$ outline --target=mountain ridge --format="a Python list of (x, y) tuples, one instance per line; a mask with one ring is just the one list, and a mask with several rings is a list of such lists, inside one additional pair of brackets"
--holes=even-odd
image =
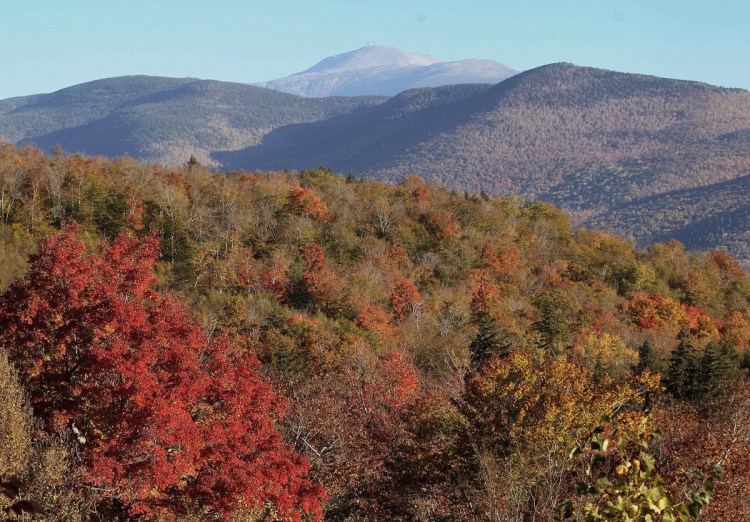
[(323, 59), (309, 68), (296, 74), (325, 71), (333, 69), (355, 70), (387, 65), (416, 66), (423, 66), (430, 65), (440, 62), (437, 58), (425, 54), (407, 53), (393, 47), (376, 44), (371, 44), (361, 48), (331, 56)]
[[(632, 220), (619, 207), (637, 204), (648, 196), (669, 208), (669, 195), (681, 190), (698, 189), (750, 175), (750, 93), (741, 89), (728, 89), (703, 83), (616, 72), (558, 62), (520, 73), (497, 85), (482, 87), (453, 104), (416, 102), (414, 110), (395, 109), (399, 103), (447, 94), (446, 88), (407, 91), (380, 105), (337, 118), (333, 135), (329, 129), (333, 122), (317, 122), (294, 128), (281, 128), (269, 134), (260, 145), (220, 157), (227, 167), (279, 168), (272, 157), (283, 158), (284, 167), (300, 169), (320, 165), (394, 183), (406, 173), (417, 173), (427, 180), (459, 190), (517, 195), (551, 201), (572, 214), (576, 223), (591, 225), (631, 235), (642, 245), (666, 238), (658, 229), (659, 208), (639, 207)], [(750, 252), (730, 237), (691, 241), (689, 223), (699, 218), (691, 215), (681, 236), (691, 248), (724, 247), (747, 258)], [(374, 146), (394, 142), (387, 155)], [(736, 226), (728, 234), (742, 233)]]
[(22, 145), (29, 144), (48, 149), (60, 143), (68, 151), (107, 156), (130, 155), (140, 160), (170, 164), (184, 162), (184, 156), (192, 154), (207, 165), (220, 166), (210, 159), (211, 151), (238, 148), (256, 143), (268, 131), (279, 126), (326, 118), (385, 100), (377, 97), (307, 99), (247, 84), (185, 78), (172, 78), (138, 75), (97, 80), (36, 96), (28, 102), (0, 115), (0, 140)]

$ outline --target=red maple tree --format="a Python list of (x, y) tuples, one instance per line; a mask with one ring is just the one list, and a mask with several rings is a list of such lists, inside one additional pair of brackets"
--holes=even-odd
[(85, 482), (123, 503), (129, 514), (168, 518), (180, 513), (191, 503), (223, 517), (242, 508), (255, 509), (271, 506), (285, 519), (300, 520), (304, 513), (320, 519), (324, 490), (307, 479), (308, 462), (284, 443), (276, 425), (287, 406), (258, 372), (260, 364), (255, 355), (242, 352), (224, 335), (207, 336), (178, 297), (158, 290), (153, 273), (158, 255), (158, 240), (121, 235), (95, 253), (87, 254), (76, 227), (71, 226), (41, 242), (39, 253), (31, 257), (28, 274), (0, 296), (0, 344), (7, 348), (27, 386), (35, 413), (44, 420), (46, 431), (71, 430), (76, 436)]

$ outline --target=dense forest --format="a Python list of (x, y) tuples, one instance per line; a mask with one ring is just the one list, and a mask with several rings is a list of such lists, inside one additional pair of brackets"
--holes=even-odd
[(422, 520), (426, 521), (637, 520), (750, 520), (750, 279), (723, 250), (690, 255), (675, 239), (642, 249), (613, 234), (572, 226), (569, 217), (548, 203), (453, 192), (410, 175), (394, 186), (327, 171), (213, 173), (194, 159), (173, 170), (124, 158), (112, 160), (0, 146), (0, 505), (8, 517), (56, 520)]

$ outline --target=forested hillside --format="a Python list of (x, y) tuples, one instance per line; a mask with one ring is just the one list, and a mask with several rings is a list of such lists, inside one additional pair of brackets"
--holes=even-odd
[(612, 223), (636, 237), (643, 238), (653, 241), (662, 241), (673, 238), (683, 242), (689, 249), (699, 249), (706, 245), (717, 245), (730, 251), (747, 264), (750, 254), (750, 174), (731, 180), (701, 187), (673, 191), (665, 194), (641, 199), (618, 207), (609, 214), (590, 219), (587, 223), (592, 226), (606, 228)]
[[(394, 97), (303, 98), (249, 85), (187, 79), (140, 77), (113, 78), (76, 86), (53, 93), (0, 101), (0, 139), (17, 144), (34, 144), (47, 151), (59, 144), (66, 151), (113, 157), (126, 154), (143, 161), (174, 165), (185, 162), (192, 155), (211, 168), (262, 170), (326, 168), (395, 184), (409, 173), (452, 189), (551, 201), (571, 214), (573, 220), (634, 238), (640, 246), (677, 236), (690, 249), (727, 249), (745, 264), (750, 263), (742, 179), (750, 175), (750, 92), (704, 84), (554, 63), (515, 75), (496, 85), (455, 85), (406, 91)], [(736, 179), (738, 190), (727, 203), (723, 196)]]
[(384, 101), (385, 97), (306, 99), (250, 85), (185, 78), (168, 78), (145, 76), (127, 76), (99, 80), (67, 88), (53, 93), (0, 101), (0, 140), (20, 144), (32, 144), (48, 151), (58, 145), (68, 151), (113, 157), (127, 154), (143, 161), (178, 164), (191, 154), (210, 164), (210, 153), (221, 150), (233, 150), (257, 144), (268, 131), (281, 126), (325, 119)]
[(612, 234), (571, 226), (569, 217), (549, 204), (452, 192), (411, 175), (395, 186), (325, 171), (214, 174), (195, 161), (177, 168), (60, 154), (49, 158), (35, 149), (5, 146), (0, 149), (0, 420), (1, 509), (104, 519), (140, 515), (142, 519), (325, 520), (623, 520), (750, 520), (750, 348), (750, 279), (724, 251), (688, 254), (676, 240), (641, 249)]
[[(450, 188), (501, 193), (531, 193), (553, 199), (574, 210), (595, 212), (642, 197), (733, 178), (748, 172), (748, 130), (750, 126), (750, 92), (738, 89), (725, 89), (699, 83), (608, 71), (565, 64), (552, 64), (521, 73), (493, 87), (455, 86), (408, 91), (379, 106), (331, 121), (275, 131), (259, 146), (227, 156), (224, 163), (236, 168), (279, 168), (281, 160), (298, 169), (321, 163), (335, 170), (354, 172), (397, 183), (405, 172), (417, 172)], [(376, 147), (385, 138), (386, 147)], [(307, 141), (316, 145), (305, 149)]]
[[(690, 238), (690, 248), (728, 248), (745, 259), (748, 244), (740, 231), (717, 220), (708, 234), (699, 231), (706, 223), (696, 221), (708, 216), (676, 210), (670, 200), (675, 191), (703, 188), (750, 174), (750, 93), (737, 89), (724, 89), (699, 83), (620, 73), (565, 64), (553, 64), (519, 74), (491, 88), (456, 86), (406, 92), (379, 106), (329, 121), (281, 128), (247, 151), (217, 155), (223, 164), (239, 168), (305, 168), (321, 165), (395, 183), (408, 171), (455, 189), (518, 195), (552, 201), (573, 214), (576, 222), (591, 223), (634, 236), (641, 246), (660, 239), (673, 228), (667, 223), (686, 215), (682, 237)], [(719, 198), (707, 197), (706, 201), (717, 210), (724, 204)]]

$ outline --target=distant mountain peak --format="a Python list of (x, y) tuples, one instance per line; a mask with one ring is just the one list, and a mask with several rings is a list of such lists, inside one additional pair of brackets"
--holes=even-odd
[(441, 60), (428, 55), (408, 53), (393, 47), (377, 44), (369, 44), (358, 49), (326, 58), (322, 60), (312, 67), (298, 74), (336, 70), (352, 71), (380, 67), (396, 67), (425, 66), (435, 64)]
[(282, 78), (259, 84), (265, 87), (292, 94), (308, 97), (378, 95), (394, 95), (411, 88), (428, 87), (466, 83), (483, 83), (496, 84), (515, 74), (514, 70), (503, 64), (490, 60), (475, 58), (457, 61), (442, 61), (429, 55), (409, 53), (393, 47), (377, 44), (370, 44), (358, 49), (326, 58), (304, 71)]

